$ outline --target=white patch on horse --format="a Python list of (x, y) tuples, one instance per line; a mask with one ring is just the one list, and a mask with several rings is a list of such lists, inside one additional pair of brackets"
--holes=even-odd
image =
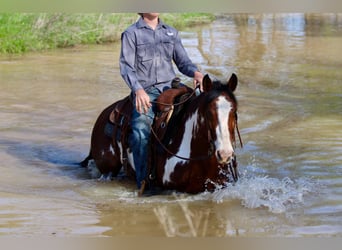
[(113, 154), (111, 155), (115, 155), (114, 148), (113, 149), (112, 144), (110, 144), (110, 146), (109, 151)]
[(101, 152), (101, 157), (105, 157), (103, 156), (107, 153), (105, 152), (109, 152), (113, 155), (115, 155), (115, 152), (113, 146), (112, 148), (112, 144), (110, 144), (108, 149), (106, 151), (105, 149), (101, 150), (100, 154)]
[(120, 157), (120, 161), (123, 162), (123, 149), (121, 141), (117, 141), (117, 143), (119, 150)]
[(178, 157), (177, 156), (182, 156), (180, 157), (188, 158), (190, 157), (191, 149), (191, 143), (193, 132), (196, 128), (198, 116), (197, 110), (185, 123), (185, 128), (182, 140), (178, 151), (174, 153), (176, 156), (173, 156), (166, 161), (165, 166), (163, 178), (163, 183), (166, 184), (166, 183), (171, 181), (170, 176), (171, 178), (171, 175), (174, 171), (176, 165), (185, 163), (187, 160), (182, 159)]
[(217, 103), (216, 103), (218, 114), (218, 125), (216, 129), (216, 132), (217, 138), (215, 142), (215, 146), (216, 150), (220, 151), (221, 150), (227, 152), (233, 152), (233, 149), (232, 144), (230, 140), (230, 137), (228, 125), (229, 114), (232, 108), (231, 104), (227, 99), (223, 97), (219, 97)]
[[(135, 172), (135, 167), (133, 157), (133, 153), (129, 151), (131, 150), (128, 148), (126, 149), (126, 153), (128, 160), (128, 161), (134, 170)], [(123, 154), (124, 156), (123, 151), (123, 147), (121, 141), (118, 141), (117, 144), (119, 148), (120, 152), (120, 159), (121, 163), (123, 163), (125, 159), (124, 160)]]
[(136, 170), (134, 163), (133, 152), (130, 152), (129, 148), (128, 150), (127, 148), (127, 153), (128, 161), (132, 167), (135, 172)]

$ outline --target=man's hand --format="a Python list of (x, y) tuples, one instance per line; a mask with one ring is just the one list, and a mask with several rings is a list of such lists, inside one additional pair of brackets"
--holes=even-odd
[(136, 108), (139, 113), (146, 113), (148, 110), (152, 105), (150, 102), (150, 98), (149, 97), (145, 91), (144, 89), (140, 89), (135, 92), (135, 102)]
[(193, 85), (194, 83), (194, 88), (196, 88), (199, 83), (200, 87), (200, 90), (202, 93), (203, 89), (202, 83), (203, 77), (204, 77), (202, 73), (198, 71), (195, 71), (194, 74)]

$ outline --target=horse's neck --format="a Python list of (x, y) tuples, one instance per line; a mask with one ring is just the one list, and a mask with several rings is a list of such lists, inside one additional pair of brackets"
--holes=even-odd
[[(202, 102), (200, 98), (197, 99), (196, 99), (188, 106), (184, 116), (183, 115), (183, 120), (181, 123), (184, 127), (184, 134), (188, 134), (190, 137), (189, 143), (192, 140), (197, 140), (195, 139), (202, 138), (200, 139), (206, 138), (206, 134), (204, 138), (202, 134), (199, 132), (203, 130), (207, 131), (207, 125), (202, 111), (204, 107)], [(192, 136), (194, 135), (200, 135), (198, 136)]]
[(169, 124), (168, 123), (168, 128), (163, 141), (167, 144), (170, 140), (175, 141), (174, 139), (179, 136), (183, 138), (179, 143), (190, 143), (194, 139), (191, 135), (198, 133), (197, 131), (203, 124), (200, 123), (205, 123), (203, 115), (201, 115), (199, 111), (202, 105), (200, 101), (196, 98), (189, 103), (182, 110), (178, 115), (172, 117)]

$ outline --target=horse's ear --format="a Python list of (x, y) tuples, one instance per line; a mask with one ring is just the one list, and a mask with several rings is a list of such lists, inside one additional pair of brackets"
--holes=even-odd
[(228, 81), (228, 83), (227, 84), (229, 89), (233, 92), (234, 92), (238, 84), (238, 79), (235, 73), (234, 72)]
[(203, 88), (203, 92), (207, 92), (211, 90), (213, 86), (212, 80), (210, 78), (208, 74), (206, 74), (203, 78), (202, 82)]

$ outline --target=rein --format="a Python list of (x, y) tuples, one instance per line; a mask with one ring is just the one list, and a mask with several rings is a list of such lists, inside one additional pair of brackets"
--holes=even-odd
[(196, 86), (196, 87), (191, 93), (188, 97), (181, 101), (177, 103), (169, 104), (171, 103), (166, 103), (155, 101), (150, 101), (150, 103), (158, 104), (166, 106), (177, 106), (181, 105), (185, 103), (189, 100), (190, 100), (193, 95), (195, 94), (197, 89), (199, 89), (199, 86)]
[(198, 160), (203, 160), (207, 159), (211, 157), (213, 153), (213, 148), (212, 144), (213, 144), (211, 140), (210, 139), (210, 144), (211, 146), (207, 156), (202, 156), (194, 158), (188, 157), (184, 157), (172, 152), (161, 142), (156, 133), (151, 126), (151, 131), (158, 143), (160, 144), (164, 151), (165, 151), (172, 156), (174, 156), (180, 159), (185, 160), (189, 160), (193, 161)]
[(236, 124), (235, 128), (236, 126), (236, 129), (238, 136), (240, 144), (240, 147), (243, 148), (243, 144), (240, 134), (238, 126), (238, 121), (237, 114), (235, 119), (236, 121), (235, 125)]

